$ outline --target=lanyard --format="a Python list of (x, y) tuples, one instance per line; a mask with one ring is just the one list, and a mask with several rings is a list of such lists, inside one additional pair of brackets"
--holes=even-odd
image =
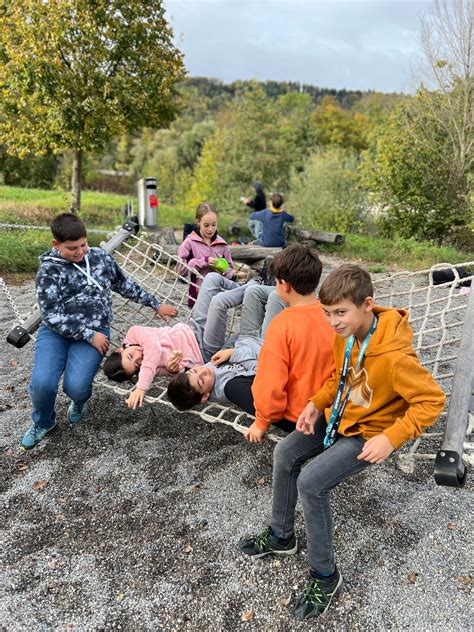
[[(352, 381), (348, 386), (344, 399), (341, 403), (343, 393), (351, 357), (352, 350), (355, 340), (355, 336), (353, 335), (347, 339), (345, 347), (343, 367), (335, 399), (333, 403), (324, 441), (324, 448), (326, 449), (334, 444), (337, 431), (346, 407), (352, 385)], [(361, 345), (355, 369), (355, 374), (359, 369), (371, 338), (377, 326), (377, 319), (374, 315), (374, 319), (370, 328)]]

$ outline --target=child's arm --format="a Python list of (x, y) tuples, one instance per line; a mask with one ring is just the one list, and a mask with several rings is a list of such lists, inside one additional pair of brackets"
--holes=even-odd
[(225, 348), (227, 349), (222, 349), (214, 354), (211, 359), (212, 363), (218, 366), (228, 361), (231, 357), (235, 350), (234, 348)]
[(285, 211), (284, 212), (284, 221), (290, 223), (294, 222), (295, 219), (293, 215), (290, 214)]
[(414, 439), (423, 433), (426, 428), (434, 424), (444, 407), (446, 398), (445, 394), (427, 369), (423, 367), (413, 351), (413, 355), (405, 355), (392, 367), (391, 378), (393, 389), (408, 403), (408, 407), (404, 415), (396, 419), (392, 425), (383, 432), (395, 449), (400, 448), (406, 441)]
[(189, 257), (193, 254), (192, 251), (192, 241), (188, 238), (178, 247), (178, 256), (182, 258), (184, 262), (189, 268), (193, 268), (199, 270), (199, 271), (209, 266), (208, 259), (207, 257)]

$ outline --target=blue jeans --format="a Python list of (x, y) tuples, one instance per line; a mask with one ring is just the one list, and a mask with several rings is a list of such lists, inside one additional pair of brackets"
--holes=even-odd
[(263, 232), (263, 224), (261, 221), (255, 220), (250, 219), (248, 222), (248, 227), (252, 235), (256, 240), (260, 240), (262, 236)]
[[(307, 534), (308, 561), (312, 569), (322, 573), (333, 573), (335, 566), (333, 543), (333, 525), (329, 497), (329, 492), (341, 482), (363, 470), (371, 464), (367, 461), (360, 461), (356, 458), (360, 453), (365, 442), (362, 436), (344, 437), (340, 436), (334, 445), (326, 450), (322, 449), (326, 426), (324, 415), (320, 415), (316, 424), (314, 435), (306, 435), (297, 431), (292, 432), (277, 444), (274, 453), (272, 514), (271, 527), (277, 536), (287, 538), (293, 534), (296, 502), (299, 495), (303, 511)], [(311, 459), (313, 460), (303, 468), (304, 464)]]
[[(89, 399), (92, 389), (92, 382), (103, 357), (92, 345), (85, 341), (79, 341), (61, 336), (42, 324), (36, 339), (34, 365), (29, 390), (33, 408), (32, 413), (32, 419), (35, 424), (43, 428), (51, 428), (55, 422), (55, 402), (61, 377), (64, 373), (63, 390), (70, 399), (78, 404), (82, 404)], [(96, 330), (109, 337), (109, 330), (103, 328)]]

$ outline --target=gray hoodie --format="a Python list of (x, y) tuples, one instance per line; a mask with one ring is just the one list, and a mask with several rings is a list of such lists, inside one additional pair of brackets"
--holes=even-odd
[(262, 338), (250, 336), (242, 336), (237, 339), (234, 351), (228, 362), (216, 368), (210, 361), (204, 366), (213, 368), (215, 372), (215, 382), (208, 401), (224, 404), (228, 404), (232, 403), (226, 397), (224, 391), (227, 382), (237, 376), (247, 376), (256, 374), (258, 356), (263, 342)]
[(135, 302), (157, 309), (160, 305), (159, 301), (124, 274), (111, 255), (101, 248), (90, 248), (87, 254), (81, 262), (74, 263), (63, 258), (55, 248), (40, 257), (41, 264), (36, 277), (36, 294), (41, 313), (43, 324), (60, 335), (69, 338), (91, 342), (98, 328), (108, 328), (112, 320), (112, 307), (111, 290)]

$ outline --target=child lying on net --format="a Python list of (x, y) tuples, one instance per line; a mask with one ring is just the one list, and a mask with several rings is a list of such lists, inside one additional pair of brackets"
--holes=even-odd
[(146, 392), (151, 386), (155, 376), (178, 373), (188, 368), (211, 361), (216, 353), (222, 348), (225, 342), (227, 326), (227, 310), (241, 304), (247, 289), (253, 285), (260, 287), (255, 279), (242, 286), (216, 273), (211, 273), (205, 277), (197, 300), (193, 308), (189, 325), (180, 323), (173, 326), (157, 327), (134, 326), (129, 329), (122, 345), (113, 352), (105, 362), (103, 368), (107, 377), (117, 382), (123, 382), (138, 374), (137, 385), (126, 401), (129, 407), (134, 409), (142, 405)]

